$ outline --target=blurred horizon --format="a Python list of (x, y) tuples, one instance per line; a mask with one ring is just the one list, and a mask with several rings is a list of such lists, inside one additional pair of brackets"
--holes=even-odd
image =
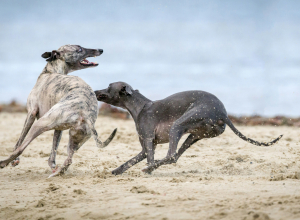
[(216, 0), (208, 1), (156, 1), (76, 1), (39, 1), (35, 0), (21, 1), (12, 0), (6, 1), (1, 0), (0, 5), (0, 89), (0, 103), (9, 103), (12, 99), (25, 104), (30, 92), (46, 63), (40, 54), (57, 49), (64, 44), (78, 44), (87, 48), (100, 48), (105, 51), (100, 57), (88, 59), (99, 63), (98, 67), (70, 73), (84, 79), (95, 90), (106, 88), (110, 82), (122, 81), (126, 82), (152, 100), (162, 99), (174, 93), (187, 90), (204, 90), (217, 96), (224, 104), (228, 113), (236, 115), (256, 115), (269, 116), (282, 115), (294, 117), (300, 115), (300, 28), (300, 1), (239, 1), (235, 0), (227, 1)]

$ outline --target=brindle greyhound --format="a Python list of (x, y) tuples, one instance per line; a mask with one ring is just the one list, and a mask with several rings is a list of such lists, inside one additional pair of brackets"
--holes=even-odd
[[(13, 166), (18, 165), (20, 161), (19, 157), (32, 140), (44, 132), (50, 130), (54, 129), (53, 146), (48, 162), (49, 166), (53, 169), (53, 174), (48, 177), (52, 177), (64, 173), (72, 163), (72, 155), (93, 135), (96, 142), (97, 146), (102, 148), (108, 145), (116, 133), (116, 128), (108, 139), (103, 143), (99, 139), (94, 126), (98, 113), (98, 105), (96, 97), (90, 86), (77, 76), (68, 76), (67, 74), (73, 71), (99, 66), (97, 63), (90, 62), (85, 58), (99, 56), (103, 53), (103, 49), (87, 49), (77, 45), (66, 45), (50, 52), (45, 52), (42, 56), (48, 62), (40, 75), (27, 100), (27, 107), (28, 113), (23, 130), (12, 154), (9, 158), (0, 162), (0, 168), (5, 168), (11, 161)], [(68, 156), (62, 167), (57, 167), (55, 161), (57, 149), (62, 135), (62, 130), (70, 129), (69, 133)]]
[[(142, 170), (145, 172), (150, 173), (161, 165), (172, 163), (176, 163), (178, 159), (191, 145), (204, 138), (212, 138), (224, 133), (226, 123), (231, 128), (236, 135), (252, 144), (260, 146), (262, 145), (267, 146), (271, 145), (277, 142), (283, 135), (268, 143), (261, 143), (246, 137), (236, 129), (228, 117), (224, 106), (220, 100), (215, 96), (209, 93), (202, 91), (191, 91), (181, 92), (170, 96), (162, 100), (156, 101), (152, 101), (140, 94), (138, 90), (133, 90), (131, 86), (123, 82), (117, 82), (109, 85), (107, 89), (95, 91), (98, 101), (102, 101), (112, 105), (127, 109), (131, 114), (135, 122), (140, 142), (142, 146), (142, 150), (139, 154), (111, 172), (116, 175), (120, 174), (147, 157), (148, 166)], [(154, 161), (154, 153), (156, 145), (169, 142), (169, 149), (166, 157), (159, 161)], [(177, 153), (176, 151), (179, 140), (185, 132), (190, 134)]]

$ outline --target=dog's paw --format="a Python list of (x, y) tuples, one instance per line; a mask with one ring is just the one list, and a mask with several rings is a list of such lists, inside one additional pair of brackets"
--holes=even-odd
[(0, 161), (0, 168), (2, 169), (8, 165), (3, 161)]
[(19, 165), (20, 161), (19, 158), (16, 159), (11, 162), (12, 167), (14, 167), (18, 165)]
[(151, 174), (153, 170), (154, 169), (150, 166), (143, 168), (142, 171), (147, 174)]
[(62, 175), (62, 172), (60, 171), (62, 171), (60, 167), (59, 166), (55, 166), (57, 167), (51, 171), (54, 172), (47, 178), (51, 178), (57, 176)]
[(116, 169), (112, 171), (112, 174), (115, 175), (119, 175), (123, 173), (122, 169)]
[(57, 165), (53, 166), (55, 167), (52, 166), (52, 173), (54, 173), (58, 170), (59, 166)]

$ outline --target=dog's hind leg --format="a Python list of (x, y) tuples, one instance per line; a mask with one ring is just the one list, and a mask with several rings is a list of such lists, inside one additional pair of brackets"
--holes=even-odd
[[(24, 126), (22, 130), (21, 134), (18, 140), (18, 141), (15, 146), (14, 149), (15, 150), (20, 146), (28, 133), (31, 127), (35, 120), (37, 112), (37, 110), (32, 110), (28, 112), (27, 117), (25, 121)], [(18, 157), (11, 162), (12, 166), (17, 166), (20, 162), (20, 158)]]
[(62, 133), (64, 131), (60, 130), (55, 130), (54, 133), (53, 140), (53, 144), (50, 156), (49, 155), (48, 163), (51, 169), (54, 170), (56, 166), (56, 160), (55, 162), (57, 150), (59, 143), (61, 139)]
[(176, 159), (176, 163), (179, 158), (188, 148), (199, 140), (201, 139), (199, 138), (194, 134), (190, 134), (179, 149), (177, 155), (176, 153), (175, 161)]
[(121, 174), (127, 170), (134, 165), (138, 163), (146, 158), (146, 151), (144, 150), (143, 149), (140, 153), (125, 163), (123, 164), (119, 167), (112, 171), (112, 174), (117, 175)]
[(79, 124), (75, 127), (70, 129), (69, 136), (70, 136), (68, 146), (68, 156), (63, 165), (61, 166), (63, 167), (57, 167), (54, 173), (49, 176), (49, 178), (52, 177), (56, 176), (61, 175), (65, 172), (72, 163), (72, 158), (75, 152), (91, 137), (91, 131), (88, 126), (89, 125), (82, 123), (84, 124)]
[(0, 162), (0, 168), (3, 168), (8, 165), (11, 161), (15, 160), (18, 156), (20, 156), (29, 144), (38, 136), (44, 132), (52, 129), (55, 125), (55, 123), (54, 123), (46, 117), (43, 117), (38, 120), (39, 121), (34, 122), (28, 134), (22, 143), (10, 156), (10, 157), (5, 160), (1, 161)]

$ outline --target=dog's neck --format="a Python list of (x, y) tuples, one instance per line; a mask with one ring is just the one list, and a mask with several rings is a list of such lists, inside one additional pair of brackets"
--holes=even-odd
[(71, 72), (69, 67), (67, 63), (64, 61), (60, 59), (56, 59), (56, 60), (49, 62), (48, 62), (43, 71), (42, 74), (47, 73), (45, 74), (50, 74), (54, 73), (59, 74), (66, 75), (70, 72)]
[(133, 91), (133, 94), (127, 97), (127, 102), (124, 103), (125, 108), (129, 111), (135, 122), (137, 122), (137, 120), (138, 116), (144, 107), (147, 103), (152, 102), (152, 101), (141, 94), (139, 92)]

